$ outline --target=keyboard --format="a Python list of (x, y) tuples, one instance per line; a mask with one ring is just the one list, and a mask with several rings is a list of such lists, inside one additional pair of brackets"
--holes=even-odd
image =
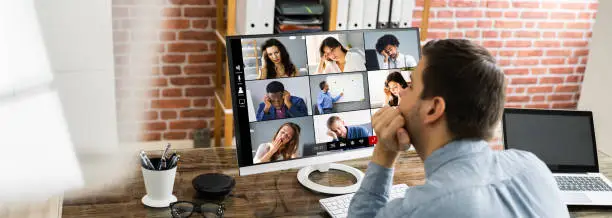
[[(339, 196), (332, 197), (319, 200), (320, 203), (325, 210), (334, 218), (342, 218), (347, 217), (348, 208), (354, 193), (350, 193), (352, 194), (347, 194)], [(390, 191), (389, 200), (392, 200), (397, 198), (404, 197), (405, 193), (408, 188), (407, 184), (397, 184), (392, 186)]]
[(563, 191), (612, 191), (612, 188), (605, 183), (602, 179), (598, 177), (574, 176), (555, 176), (555, 179), (560, 190)]

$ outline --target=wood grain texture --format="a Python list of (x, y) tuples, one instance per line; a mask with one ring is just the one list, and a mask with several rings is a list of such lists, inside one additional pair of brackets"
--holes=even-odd
[[(179, 151), (182, 159), (177, 171), (177, 176), (175, 180), (174, 193), (180, 200), (198, 201), (191, 183), (192, 179), (203, 173), (223, 173), (234, 177), (237, 182), (232, 195), (224, 201), (226, 208), (226, 217), (329, 217), (320, 206), (318, 200), (330, 196), (305, 189), (298, 182), (296, 176), (297, 170), (289, 170), (246, 176), (238, 176), (237, 162), (234, 148), (215, 147), (217, 148), (206, 148), (188, 149)], [(145, 195), (145, 189), (140, 170), (140, 166), (135, 165), (133, 174), (123, 185), (112, 187), (105, 192), (92, 193), (86, 197), (64, 196), (63, 217), (69, 218), (76, 217), (169, 217), (169, 210), (148, 208), (141, 204), (140, 198)], [(398, 161), (395, 170), (394, 184), (404, 183), (410, 186), (422, 185), (424, 181), (424, 171), (422, 162), (415, 153), (411, 152), (402, 155)], [(310, 177), (331, 185), (347, 185), (346, 175), (338, 172), (332, 172), (327, 174), (314, 175)], [(612, 217), (612, 209), (590, 209), (571, 213), (579, 217)], [(612, 175), (612, 158), (600, 153), (600, 161), (602, 170), (607, 176)], [(357, 159), (343, 162), (364, 171), (367, 166), (369, 159)]]

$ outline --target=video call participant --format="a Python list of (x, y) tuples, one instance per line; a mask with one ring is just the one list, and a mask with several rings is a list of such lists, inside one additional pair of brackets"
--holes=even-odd
[(398, 48), (400, 44), (398, 39), (394, 35), (386, 34), (379, 38), (376, 43), (375, 47), (378, 53), (383, 56), (383, 63), (380, 69), (390, 69), (410, 67), (415, 67), (417, 64), (415, 58), (408, 54), (404, 54), (400, 53)]
[(317, 68), (317, 74), (336, 73), (344, 72), (361, 71), (365, 71), (365, 60), (362, 53), (361, 53), (356, 49), (347, 50), (338, 40), (332, 37), (328, 37), (322, 41), (319, 49), (321, 57), (320, 62)]
[(336, 116), (332, 116), (327, 120), (327, 124), (328, 130), (326, 134), (333, 138), (333, 141), (341, 141), (360, 138), (369, 137), (369, 132), (366, 128), (359, 126), (346, 126), (344, 121), (340, 117)]
[(338, 96), (334, 97), (333, 98), (329, 92), (329, 85), (326, 81), (322, 81), (319, 85), (321, 91), (317, 98), (317, 107), (320, 114), (328, 114), (332, 113), (333, 103), (337, 102), (344, 95), (342, 91)]
[(259, 121), (271, 120), (278, 119), (300, 117), (308, 115), (307, 108), (304, 100), (300, 97), (292, 96), (289, 92), (285, 90), (284, 86), (281, 82), (275, 81), (271, 81), (266, 87), (266, 93), (263, 100), (259, 105), (256, 118)]
[(285, 77), (292, 77), (298, 75), (298, 71), (296, 67), (292, 62), (288, 53), (285, 47), (279, 40), (273, 38), (265, 41), (261, 47), (263, 62), (257, 79), (271, 79)]
[(272, 138), (272, 142), (268, 142), (260, 144), (253, 160), (254, 164), (273, 161), (284, 160), (295, 158), (298, 156), (297, 152), (299, 145), (299, 138), (301, 129), (299, 125), (291, 122), (287, 122), (282, 125), (276, 132)]
[[(423, 47), (422, 58), (411, 76), (412, 85), (400, 92), (401, 100), (398, 108), (384, 107), (372, 116), (373, 127), (378, 136), (378, 142), (373, 151), (372, 158), (359, 189), (354, 195), (349, 206), (348, 217), (516, 217), (569, 217), (568, 209), (561, 199), (560, 192), (549, 168), (533, 153), (517, 150), (496, 151), (491, 149), (487, 140), (491, 139), (500, 120), (505, 100), (504, 72), (496, 65), (494, 57), (483, 47), (468, 40), (457, 39), (432, 40)], [(404, 197), (389, 201), (389, 190), (393, 182), (393, 167), (400, 153), (411, 143), (424, 163), (426, 180), (424, 185), (409, 187)]]
[(384, 90), (385, 96), (385, 102), (384, 106), (398, 106), (400, 99), (399, 92), (404, 89), (408, 87), (408, 83), (404, 80), (404, 78), (401, 74), (401, 73), (396, 71), (389, 74), (385, 82), (385, 86)]

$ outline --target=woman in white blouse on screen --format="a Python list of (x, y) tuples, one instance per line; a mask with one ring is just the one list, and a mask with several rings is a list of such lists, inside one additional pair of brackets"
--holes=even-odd
[(285, 160), (290, 159), (298, 157), (297, 151), (299, 144), (299, 139), (301, 128), (296, 124), (291, 122), (287, 122), (282, 125), (281, 126), (274, 135), (272, 139), (272, 142), (268, 142), (260, 144), (253, 160), (253, 164), (269, 162), (272, 161)]
[(319, 64), (317, 68), (317, 74), (336, 73), (342, 72), (365, 71), (365, 60), (363, 55), (360, 51), (356, 49), (352, 49), (348, 50), (342, 46), (342, 45), (338, 40), (333, 37), (328, 37), (322, 41), (319, 51), (321, 56)]

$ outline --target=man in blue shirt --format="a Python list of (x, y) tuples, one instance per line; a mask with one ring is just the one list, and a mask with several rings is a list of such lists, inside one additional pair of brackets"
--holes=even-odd
[(266, 87), (266, 94), (263, 101), (259, 105), (256, 117), (258, 121), (261, 121), (279, 119), (290, 118), (306, 116), (308, 115), (306, 105), (303, 99), (299, 97), (293, 96), (286, 90), (285, 91), (284, 86), (281, 82), (275, 81), (271, 81)]
[(319, 86), (321, 90), (317, 98), (317, 107), (320, 114), (328, 114), (332, 113), (333, 103), (334, 103), (340, 99), (343, 95), (341, 92), (338, 96), (334, 97), (333, 98), (329, 92), (329, 85), (325, 82), (327, 81), (323, 81), (319, 83)]
[[(379, 110), (373, 117), (373, 127), (378, 136), (378, 142), (360, 188), (355, 194), (349, 207), (348, 217), (541, 217), (569, 217), (566, 205), (561, 201), (559, 191), (551, 172), (543, 162), (530, 152), (515, 150), (495, 151), (490, 148), (487, 142), (493, 135), (503, 110), (505, 98), (504, 74), (488, 51), (484, 48), (467, 40), (449, 39), (429, 41), (422, 49), (423, 57), (411, 75), (412, 84), (400, 92), (401, 100), (398, 108), (386, 107)], [(400, 152), (406, 149), (411, 143), (424, 163), (426, 180), (424, 185), (409, 187), (404, 197), (389, 201), (389, 190), (393, 182), (393, 166)]]
[(327, 121), (328, 132), (326, 133), (333, 138), (333, 141), (344, 141), (350, 139), (356, 139), (366, 137), (370, 135), (368, 130), (363, 127), (359, 126), (346, 126), (344, 121), (340, 117), (336, 116), (331, 116)]

